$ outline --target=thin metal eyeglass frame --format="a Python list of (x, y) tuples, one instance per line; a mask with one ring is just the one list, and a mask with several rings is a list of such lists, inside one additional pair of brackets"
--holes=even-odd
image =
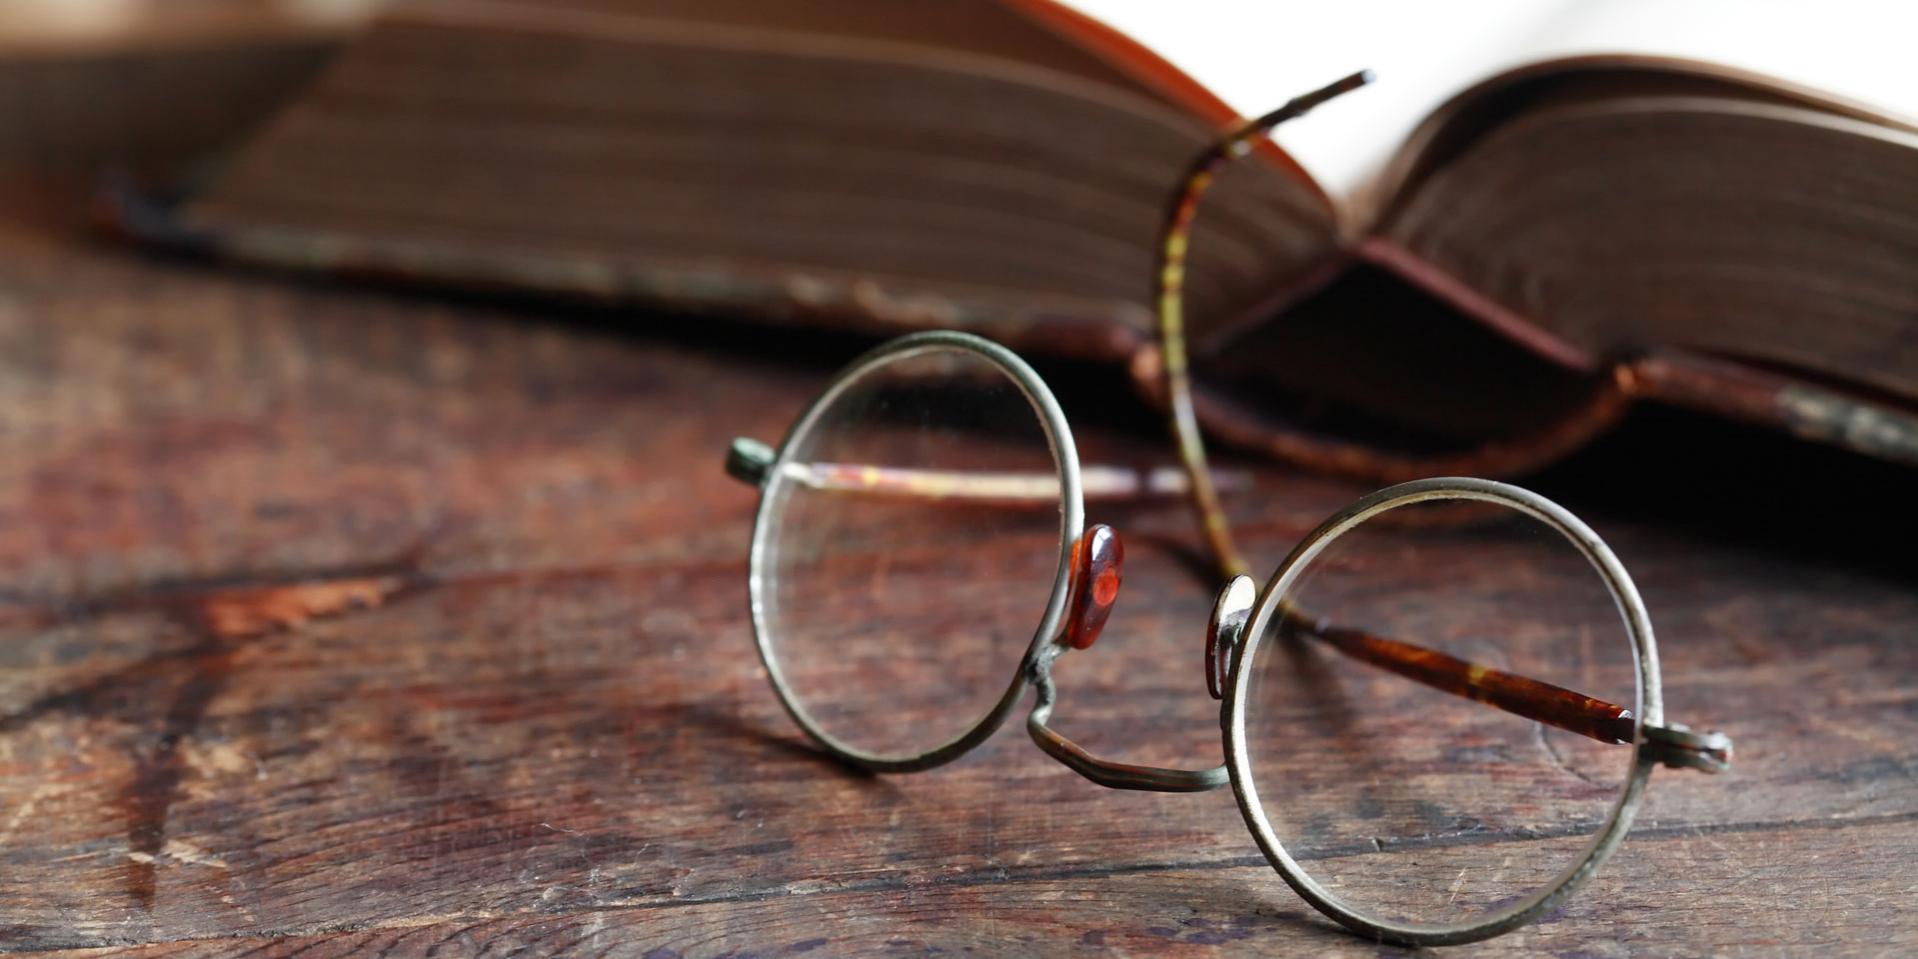
[[(1001, 346), (969, 334), (945, 331), (908, 335), (870, 351), (841, 373), (798, 419), (776, 452), (750, 440), (735, 440), (726, 463), (733, 476), (762, 486), (752, 544), (749, 593), (756, 643), (778, 697), (795, 722), (828, 752), (851, 765), (879, 772), (916, 771), (948, 763), (990, 737), (1016, 707), (1029, 683), (1039, 697), (1028, 718), (1028, 734), (1041, 749), (1092, 782), (1113, 788), (1195, 792), (1231, 783), (1242, 814), (1268, 860), (1294, 890), (1321, 912), (1359, 933), (1401, 945), (1446, 945), (1486, 939), (1525, 924), (1574, 893), (1616, 849), (1631, 824), (1654, 764), (1718, 771), (1729, 761), (1730, 739), (1664, 723), (1655, 644), (1648, 614), (1627, 572), (1596, 534), (1570, 513), (1536, 493), (1486, 479), (1441, 478), (1402, 483), (1361, 499), (1308, 534), (1274, 573), (1248, 613), (1250, 582), (1220, 506), (1192, 409), (1181, 311), (1184, 259), (1192, 221), (1213, 170), (1232, 156), (1244, 155), (1274, 126), (1371, 79), (1360, 72), (1240, 126), (1194, 162), (1168, 213), (1155, 280), (1164, 371), (1172, 425), (1202, 531), (1227, 577), (1208, 626), (1208, 682), (1222, 677), (1226, 685), (1220, 716), (1226, 763), (1202, 771), (1114, 763), (1091, 755), (1047, 725), (1057, 698), (1049, 667), (1066, 649), (1059, 631), (1070, 593), (1074, 545), (1084, 533), (1083, 480), (1070, 428), (1049, 389), (1021, 359)], [(1637, 687), (1631, 772), (1611, 813), (1581, 854), (1553, 881), (1498, 912), (1451, 924), (1411, 924), (1373, 918), (1339, 899), (1305, 872), (1284, 848), (1262, 811), (1246, 748), (1245, 714), (1252, 660), (1273, 617), (1289, 615), (1283, 597), (1323, 548), (1361, 522), (1398, 506), (1449, 498), (1505, 505), (1552, 527), (1582, 552), (1607, 585), (1631, 636)], [(1061, 526), (1058, 568), (1040, 624), (1000, 700), (964, 733), (919, 754), (888, 756), (860, 750), (832, 736), (811, 717), (786, 683), (772, 645), (764, 606), (765, 574), (781, 498), (778, 480), (799, 441), (854, 379), (880, 364), (936, 349), (957, 349), (983, 357), (1016, 383), (1039, 417), (1059, 475)], [(1221, 653), (1230, 659), (1223, 677), (1214, 675)]]
[[(736, 477), (762, 486), (748, 581), (757, 647), (779, 700), (803, 731), (829, 753), (850, 765), (878, 772), (918, 771), (951, 762), (983, 741), (1004, 724), (1030, 684), (1039, 694), (1027, 722), (1029, 735), (1041, 749), (1088, 780), (1112, 788), (1159, 791), (1201, 791), (1231, 784), (1249, 830), (1277, 871), (1305, 899), (1333, 919), (1365, 935), (1407, 945), (1451, 944), (1486, 938), (1525, 923), (1570, 895), (1604, 863), (1628, 829), (1658, 754), (1634, 736), (1632, 770), (1610, 815), (1584, 850), (1555, 880), (1502, 911), (1457, 924), (1415, 925), (1372, 918), (1329, 893), (1293, 860), (1263, 814), (1246, 744), (1246, 707), (1252, 659), (1274, 617), (1286, 615), (1283, 599), (1293, 582), (1335, 538), (1381, 512), (1420, 501), (1462, 499), (1502, 504), (1547, 524), (1570, 540), (1594, 566), (1612, 594), (1631, 637), (1637, 681), (1636, 710), (1645, 729), (1661, 726), (1663, 717), (1655, 645), (1647, 613), (1623, 566), (1588, 526), (1538, 494), (1487, 479), (1443, 478), (1400, 484), (1361, 499), (1308, 534), (1273, 574), (1248, 613), (1249, 578), (1236, 576), (1223, 588), (1211, 625), (1230, 660), (1220, 718), (1226, 762), (1209, 769), (1175, 769), (1122, 763), (1093, 756), (1048, 725), (1058, 698), (1050, 674), (1051, 664), (1070, 647), (1061, 642), (1062, 623), (1071, 588), (1072, 546), (1084, 532), (1080, 466), (1068, 423), (1054, 396), (1027, 364), (1005, 348), (970, 334), (944, 331), (907, 335), (867, 353), (844, 370), (801, 415), (777, 452), (747, 440), (734, 441), (727, 468)], [(777, 478), (807, 434), (850, 385), (878, 366), (937, 350), (956, 350), (986, 359), (1021, 389), (1043, 426), (1059, 472), (1061, 549), (1053, 586), (1037, 630), (1001, 698), (964, 733), (920, 753), (887, 756), (858, 749), (833, 736), (812, 717), (783, 677), (764, 603), (772, 539), (783, 503)]]

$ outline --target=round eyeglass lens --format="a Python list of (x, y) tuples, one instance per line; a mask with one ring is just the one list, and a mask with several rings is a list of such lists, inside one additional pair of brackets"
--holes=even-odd
[(1591, 848), (1631, 776), (1638, 704), (1637, 653), (1621, 609), (1596, 566), (1559, 529), (1505, 504), (1451, 500), (1388, 508), (1336, 537), (1296, 575), (1254, 649), (1245, 712), (1245, 755), (1260, 807), (1276, 838), (1312, 879), (1353, 911), (1376, 921), (1436, 927), (1483, 921), (1506, 913), (1551, 886)]
[(952, 346), (928, 346), (889, 355), (841, 379), (800, 424), (771, 477), (754, 587), (764, 644), (792, 706), (835, 746), (873, 758), (898, 761), (923, 755), (967, 733), (989, 715), (1007, 690), (1046, 611), (1060, 562), (1063, 510), (1059, 472), (1039, 410), (1005, 369), (978, 353)]

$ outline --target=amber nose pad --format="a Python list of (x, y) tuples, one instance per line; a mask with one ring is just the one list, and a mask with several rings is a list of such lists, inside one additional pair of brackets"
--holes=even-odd
[(1256, 601), (1256, 589), (1251, 578), (1245, 575), (1237, 575), (1228, 580), (1218, 594), (1208, 623), (1205, 654), (1205, 667), (1207, 687), (1212, 699), (1222, 700), (1233, 651), (1238, 647)]
[(1071, 587), (1068, 600), (1068, 617), (1059, 642), (1076, 649), (1088, 649), (1096, 641), (1114, 607), (1121, 583), (1124, 549), (1118, 533), (1108, 525), (1096, 524), (1086, 530), (1074, 544), (1071, 556)]

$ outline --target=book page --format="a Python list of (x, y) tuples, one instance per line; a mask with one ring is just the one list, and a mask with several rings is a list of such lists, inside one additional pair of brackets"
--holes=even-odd
[(1198, 81), (1242, 115), (1255, 115), (1363, 67), (1375, 71), (1376, 81), (1278, 129), (1274, 137), (1347, 212), (1347, 230), (1356, 228), (1349, 211), (1373, 208), (1377, 199), (1367, 195), (1393, 154), (1418, 124), (1448, 99), (1483, 80), (1525, 65), (1574, 56), (1621, 54), (1689, 58), (1762, 75), (1904, 118), (1918, 114), (1918, 60), (1908, 50), (1918, 31), (1918, 5), (1876, 0), (1471, 0), (1448, 3), (1384, 0), (1368, 3), (1277, 3), (1258, 0), (1069, 0), (1068, 5), (1131, 37)]
[(288, 38), (344, 36), (374, 15), (380, 0), (194, 0), (0, 0), (0, 52), (10, 56), (45, 54), (64, 55), (188, 47)]

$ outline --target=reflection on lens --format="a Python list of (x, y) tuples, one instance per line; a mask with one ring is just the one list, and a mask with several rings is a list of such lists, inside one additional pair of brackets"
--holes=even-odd
[(1336, 538), (1297, 576), (1255, 650), (1246, 709), (1246, 750), (1260, 806), (1279, 840), (1307, 873), (1350, 908), (1379, 920), (1422, 925), (1450, 925), (1504, 911), (1557, 879), (1591, 845), (1629, 778), (1637, 703), (1636, 656), (1622, 614), (1598, 572), (1571, 541), (1543, 522), (1502, 505), (1429, 502), (1387, 510)]
[(890, 760), (914, 757), (962, 735), (987, 716), (1008, 687), (1045, 611), (1060, 560), (1061, 486), (1039, 413), (1006, 372), (977, 354), (949, 347), (932, 347), (896, 355), (851, 377), (802, 426), (769, 484), (769, 523), (758, 586), (762, 623), (776, 666), (801, 710), (842, 746)]

